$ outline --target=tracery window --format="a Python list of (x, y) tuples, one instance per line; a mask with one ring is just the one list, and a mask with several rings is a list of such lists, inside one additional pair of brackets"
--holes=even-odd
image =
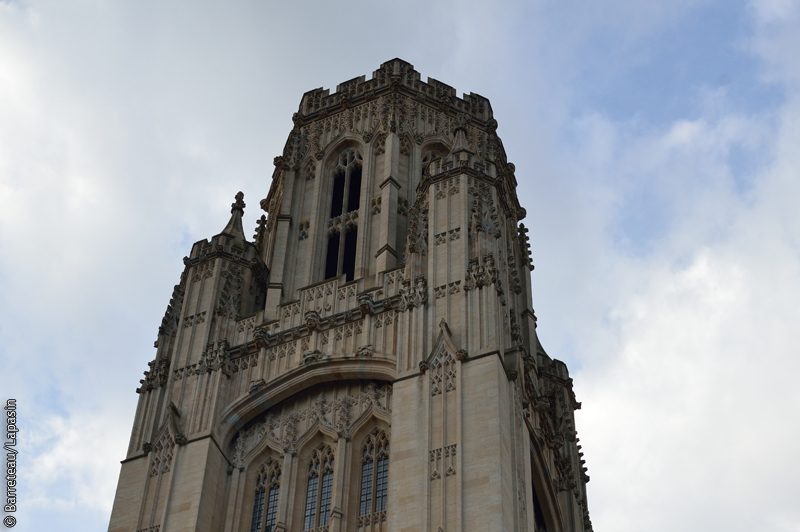
[(256, 489), (251, 526), (250, 532), (272, 532), (275, 524), (277, 513), (277, 508), (280, 488), (281, 468), (277, 461), (270, 459), (260, 467), (258, 474), (256, 485)]
[(329, 525), (333, 484), (334, 453), (330, 446), (323, 443), (314, 450), (309, 460), (309, 465), (307, 479), (306, 501), (304, 515), (304, 531), (313, 530)]
[(362, 156), (358, 151), (350, 147), (340, 154), (333, 169), (332, 197), (328, 225), (328, 239), (325, 272), (325, 279), (337, 277), (344, 274), (347, 282), (354, 279), (357, 236), (356, 216), (347, 216), (347, 214), (359, 210), (362, 175)]
[(443, 156), (441, 152), (435, 149), (424, 152), (422, 160), (422, 176), (426, 175), (433, 175), (438, 174), (441, 170), (440, 166), (442, 161)]
[(387, 434), (379, 429), (374, 429), (366, 438), (362, 446), (361, 469), (361, 484), (359, 504), (359, 526), (364, 526), (373, 520), (369, 516), (383, 517), (378, 515), (386, 510), (388, 490), (388, 470), (389, 442)]

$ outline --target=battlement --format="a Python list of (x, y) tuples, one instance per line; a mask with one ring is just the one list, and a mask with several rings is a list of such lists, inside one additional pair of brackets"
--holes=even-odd
[(373, 72), (372, 78), (368, 80), (362, 75), (339, 84), (332, 95), (328, 89), (318, 88), (307, 92), (303, 95), (299, 108), (299, 117), (313, 119), (346, 109), (361, 102), (389, 92), (401, 92), (420, 102), (443, 111), (449, 111), (453, 113), (465, 113), (482, 122), (486, 122), (494, 117), (489, 99), (474, 93), (464, 94), (458, 99), (456, 89), (429, 76), (426, 82), (421, 81), (420, 73), (408, 62), (396, 58), (382, 64), (379, 69)]

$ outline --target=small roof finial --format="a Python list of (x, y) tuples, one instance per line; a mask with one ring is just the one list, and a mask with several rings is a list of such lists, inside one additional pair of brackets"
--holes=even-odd
[(243, 215), (243, 211), (246, 205), (243, 200), (244, 196), (243, 192), (239, 191), (235, 196), (235, 202), (231, 205), (232, 209), (232, 214), (236, 210), (240, 210)]
[(246, 205), (243, 200), (244, 195), (240, 190), (235, 196), (235, 201), (231, 206), (231, 217), (228, 223), (221, 233), (223, 233), (246, 240), (242, 224), (242, 217), (244, 213), (244, 209)]

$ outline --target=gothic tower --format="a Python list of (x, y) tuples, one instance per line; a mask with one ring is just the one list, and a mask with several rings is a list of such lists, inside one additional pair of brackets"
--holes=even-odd
[(362, 76), (340, 84), (334, 94), (320, 88), (304, 94), (282, 155), (276, 158), (272, 182), (252, 242), (242, 229), (243, 194), (237, 194), (227, 226), (215, 237), (195, 243), (158, 331), (155, 357), (143, 379), (127, 457), (123, 462), (109, 528), (110, 532), (332, 532), (591, 531), (585, 492), (588, 480), (574, 426), (574, 410), (579, 408), (565, 364), (547, 356), (537, 338), (529, 271), (533, 269), (513, 165), (507, 161), (488, 99), (473, 93), (458, 99), (454, 88), (431, 78), (425, 83), (409, 63), (396, 59), (382, 64), (369, 81)]

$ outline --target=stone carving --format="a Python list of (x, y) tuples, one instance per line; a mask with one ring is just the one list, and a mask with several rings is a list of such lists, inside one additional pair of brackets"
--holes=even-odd
[(322, 352), (318, 350), (313, 351), (305, 352), (303, 356), (303, 364), (309, 364), (321, 360), (323, 356)]
[(350, 285), (343, 288), (339, 288), (337, 292), (337, 296), (339, 300), (344, 300), (348, 298), (355, 297), (356, 293), (356, 285)]
[(330, 219), (326, 222), (327, 235), (330, 236), (346, 232), (357, 227), (358, 223), (358, 210), (352, 211)]
[(304, 318), (306, 325), (311, 331), (318, 330), (320, 326), (321, 320), (320, 316), (318, 312), (314, 310), (306, 311)]
[(431, 396), (435, 396), (444, 392), (448, 392), (456, 389), (456, 367), (454, 358), (447, 350), (441, 349), (439, 353), (431, 359), (430, 366), (431, 370), (430, 381)]
[(224, 339), (219, 342), (209, 342), (206, 347), (194, 369), (194, 374), (199, 375), (205, 373), (209, 373), (217, 371), (222, 371), (228, 378), (232, 374), (229, 358), (229, 345), (228, 340)]
[(520, 248), (526, 250), (527, 254), (527, 258), (528, 268), (532, 271), (534, 267), (531, 254), (531, 248), (529, 238), (527, 234), (529, 230), (524, 224), (520, 224), (519, 229), (519, 237)]
[(146, 391), (150, 391), (158, 388), (166, 384), (168, 380), (170, 362), (165, 358), (158, 360), (154, 360), (148, 363), (149, 370), (145, 371), (144, 374), (145, 378), (139, 381), (142, 387), (136, 389), (136, 393), (142, 393)]
[(316, 170), (316, 166), (313, 160), (309, 160), (306, 164), (304, 170), (304, 176), (306, 180), (311, 180), (315, 178)]
[(517, 320), (516, 312), (512, 309), (509, 313), (510, 317), (510, 330), (512, 341), (514, 345), (518, 345), (522, 343), (522, 339), (521, 334), (520, 327)]
[(208, 278), (212, 276), (216, 259), (212, 259), (195, 266), (195, 273), (192, 278), (192, 282), (197, 282), (203, 279)]
[(478, 179), (469, 178), (469, 192), (472, 197), (470, 221), (470, 225), (469, 229), (471, 234), (476, 236), (480, 232), (486, 232), (496, 238), (500, 238), (501, 234), (500, 227), (500, 221), (496, 206), (495, 206), (492, 193), (493, 187)]
[(380, 314), (375, 317), (374, 324), (375, 329), (379, 329), (385, 325), (389, 325), (393, 323), (394, 319), (394, 311), (387, 311), (386, 313)]
[(363, 346), (359, 347), (356, 352), (356, 357), (363, 358), (367, 358), (372, 357), (375, 352), (373, 346), (368, 344)]
[(298, 229), (298, 240), (304, 240), (308, 238), (309, 234), (310, 222), (308, 221), (300, 222)]
[(417, 276), (414, 284), (408, 279), (403, 279), (401, 283), (400, 296), (401, 296), (400, 311), (410, 310), (427, 304), (428, 293), (426, 280), (424, 276)]
[(447, 468), (445, 472), (445, 476), (455, 475), (456, 473), (455, 467), (457, 450), (457, 444), (453, 444), (444, 447), (444, 451), (445, 461), (447, 464)]
[(470, 259), (468, 267), (465, 274), (465, 283), (464, 290), (475, 290), (487, 286), (494, 285), (497, 293), (501, 298), (502, 303), (505, 304), (503, 297), (504, 292), (502, 287), (502, 283), (499, 277), (499, 270), (496, 268), (493, 256), (490, 253), (484, 256), (483, 264), (476, 258)]
[(409, 210), (408, 234), (406, 241), (406, 257), (408, 257), (413, 253), (418, 253), (423, 254), (427, 253), (428, 241), (428, 220), (429, 212), (427, 198), (422, 191), (418, 196), (417, 201)]
[(249, 394), (253, 394), (257, 392), (266, 386), (266, 383), (264, 379), (256, 379), (258, 380), (251, 381), (249, 387)]
[[(255, 326), (255, 317), (251, 317), (240, 321), (237, 325), (237, 331), (241, 333), (242, 332), (248, 332), (253, 330)], [(206, 313), (202, 313), (203, 315)]]
[(308, 407), (289, 412), (285, 412), (278, 416), (268, 412), (248, 428), (239, 430), (233, 439), (231, 450), (231, 461), (237, 467), (243, 467), (245, 455), (265, 438), (271, 441), (286, 452), (294, 453), (297, 440), (311, 428), (317, 420), (325, 427), (337, 432), (344, 437), (348, 437), (352, 419), (356, 418), (366, 410), (374, 407), (383, 412), (392, 412), (387, 406), (388, 397), (391, 393), (391, 385), (376, 386), (371, 382), (365, 391), (350, 395), (346, 395), (329, 402), (321, 395)]
[(231, 262), (224, 261), (221, 276), (224, 280), (223, 288), (219, 300), (217, 307), (216, 314), (230, 318), (236, 318), (241, 308), (243, 283), (242, 270), (241, 266)]
[(374, 302), (371, 294), (365, 294), (359, 295), (357, 299), (359, 308), (363, 316), (370, 315), (374, 314)]
[(181, 285), (174, 285), (173, 293), (158, 331), (158, 335), (165, 335), (169, 336), (175, 333), (178, 327), (185, 291)]
[(265, 215), (261, 215), (260, 219), (256, 223), (256, 230), (253, 236), (253, 240), (257, 249), (260, 251), (263, 249), (263, 245), (266, 234), (266, 230), (267, 220)]
[(409, 203), (407, 199), (400, 197), (398, 199), (397, 214), (401, 216), (408, 216), (409, 210)]
[(381, 196), (377, 196), (371, 199), (371, 212), (374, 216), (381, 213), (381, 204), (382, 200)]

